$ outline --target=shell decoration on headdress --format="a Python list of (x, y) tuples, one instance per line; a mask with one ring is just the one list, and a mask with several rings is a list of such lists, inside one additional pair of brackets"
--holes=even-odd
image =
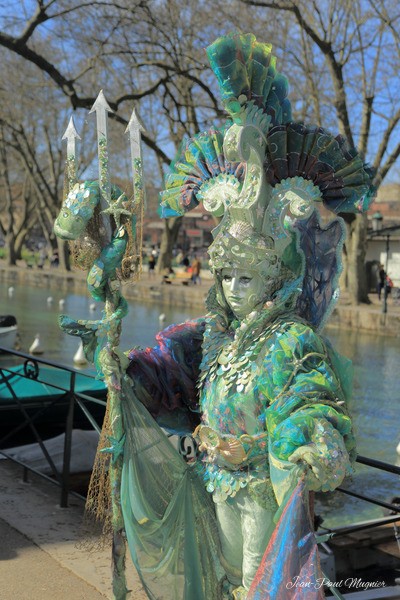
[[(344, 226), (341, 219), (323, 229), (314, 213), (317, 206), (322, 204), (332, 212), (364, 212), (374, 197), (373, 174), (354, 148), (350, 148), (342, 136), (334, 136), (323, 128), (292, 122), (287, 79), (276, 70), (276, 61), (270, 45), (258, 42), (253, 34), (231, 34), (217, 39), (206, 51), (218, 81), (223, 105), (230, 118), (224, 127), (200, 133), (186, 142), (166, 179), (166, 189), (161, 195), (162, 216), (182, 215), (202, 202), (207, 211), (223, 220), (213, 231), (214, 241), (209, 249), (211, 269), (217, 272), (225, 266), (234, 265), (258, 269), (268, 278), (278, 274), (286, 250), (293, 241), (293, 235), (297, 236), (297, 248), (303, 255), (303, 291), (298, 303), (303, 306), (302, 314), (318, 327), (333, 297), (341, 266), (340, 253), (344, 235)], [(320, 289), (321, 293), (315, 311), (307, 309), (315, 301), (310, 298)]]

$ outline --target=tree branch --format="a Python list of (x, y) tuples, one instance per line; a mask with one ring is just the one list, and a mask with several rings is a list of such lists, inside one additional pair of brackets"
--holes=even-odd
[(291, 12), (296, 19), (299, 25), (314, 42), (324, 55), (331, 74), (335, 95), (333, 103), (336, 110), (339, 126), (340, 133), (346, 137), (351, 147), (354, 147), (354, 141), (348, 113), (347, 102), (343, 73), (343, 65), (336, 60), (331, 40), (326, 40), (320, 37), (315, 29), (305, 19), (297, 2), (292, 1), (287, 3), (279, 2), (266, 2), (254, 0), (240, 0), (245, 4), (250, 5), (266, 7), (276, 10), (283, 10)]
[(376, 185), (379, 185), (384, 179), (390, 170), (397, 160), (400, 155), (400, 141), (392, 152), (388, 156), (387, 158), (380, 167), (377, 171), (377, 174), (375, 178), (376, 182)]
[[(388, 121), (388, 125), (383, 135), (377, 152), (375, 158), (373, 166), (379, 174), (381, 164), (388, 147), (390, 139), (394, 131), (400, 120), (400, 107), (396, 112)], [(381, 179), (383, 180), (383, 176)]]

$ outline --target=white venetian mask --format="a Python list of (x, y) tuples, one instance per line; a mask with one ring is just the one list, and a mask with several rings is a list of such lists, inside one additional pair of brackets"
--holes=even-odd
[(222, 287), (226, 301), (236, 317), (240, 320), (244, 318), (257, 306), (264, 301), (267, 294), (267, 289), (268, 281), (257, 271), (238, 268), (224, 268), (221, 273), (222, 277)]

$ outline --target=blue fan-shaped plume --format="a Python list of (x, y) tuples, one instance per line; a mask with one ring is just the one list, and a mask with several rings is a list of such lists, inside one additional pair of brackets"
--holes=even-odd
[(232, 123), (227, 123), (223, 128), (219, 129), (214, 128), (196, 135), (183, 143), (176, 160), (171, 166), (165, 182), (165, 190), (160, 194), (161, 200), (161, 215), (164, 217), (179, 216), (199, 205), (198, 195), (202, 184), (221, 175), (231, 175), (240, 181), (244, 178), (244, 163), (230, 163), (225, 157), (222, 149), (225, 131)]

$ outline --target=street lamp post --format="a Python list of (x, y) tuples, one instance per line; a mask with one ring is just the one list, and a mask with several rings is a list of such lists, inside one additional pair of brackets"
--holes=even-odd
[(389, 256), (390, 238), (390, 234), (386, 234), (386, 251), (385, 270), (385, 274), (386, 274), (384, 282), (384, 286), (383, 305), (382, 311), (385, 315), (387, 312), (387, 307), (388, 289), (387, 282), (386, 278), (388, 274), (388, 264)]

